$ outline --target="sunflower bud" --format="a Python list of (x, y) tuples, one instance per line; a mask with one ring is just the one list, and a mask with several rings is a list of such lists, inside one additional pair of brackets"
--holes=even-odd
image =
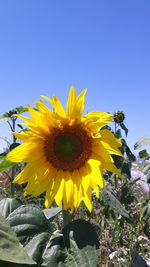
[(119, 111), (119, 110), (115, 112), (113, 118), (116, 123), (122, 123), (124, 121), (125, 117), (125, 115), (123, 111)]

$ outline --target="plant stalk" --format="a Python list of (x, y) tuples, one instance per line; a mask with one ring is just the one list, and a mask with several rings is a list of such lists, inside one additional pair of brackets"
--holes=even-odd
[(72, 215), (69, 211), (68, 209), (67, 211), (63, 209), (62, 211), (63, 217), (63, 226), (64, 226), (72, 221)]

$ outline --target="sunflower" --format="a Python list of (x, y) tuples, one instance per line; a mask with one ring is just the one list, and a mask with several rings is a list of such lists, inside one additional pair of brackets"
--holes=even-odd
[(28, 163), (22, 171), (17, 176), (13, 181), (18, 184), (27, 183), (25, 190), (25, 195), (29, 194), (35, 197), (46, 191), (45, 203), (46, 209), (55, 201), (58, 206), (63, 203), (64, 210), (78, 208), (81, 202), (84, 202), (89, 211), (93, 210), (91, 198), (93, 190), (98, 198), (99, 196), (99, 186), (105, 188), (103, 177), (103, 171), (107, 170), (116, 174), (121, 177), (121, 173), (115, 166), (113, 161), (112, 154), (123, 156), (118, 148), (122, 144), (108, 129), (102, 129), (106, 124), (112, 121), (112, 114), (97, 111), (82, 115), (84, 107), (84, 101), (86, 89), (81, 92), (77, 97), (75, 87), (71, 86), (65, 111), (62, 105), (55, 95), (50, 99), (45, 96), (41, 96), (45, 99), (53, 106), (53, 112), (40, 99), (36, 104), (38, 111), (27, 105), (31, 118), (27, 118), (21, 115), (15, 115), (25, 121), (24, 125), (27, 125), (28, 131), (20, 133), (13, 133), (15, 137), (25, 142), (11, 151), (7, 156), (7, 160), (14, 162), (24, 162)]

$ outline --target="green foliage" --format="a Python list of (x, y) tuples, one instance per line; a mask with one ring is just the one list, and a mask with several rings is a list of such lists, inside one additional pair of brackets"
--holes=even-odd
[(23, 205), (15, 209), (12, 213), (11, 212), (7, 218), (7, 220), (12, 228), (13, 228), (18, 237), (22, 240), (22, 237), (29, 237), (42, 232), (45, 231), (50, 231), (48, 221), (45, 216), (42, 210), (38, 207), (34, 205)]
[(140, 147), (150, 145), (150, 138), (146, 136), (141, 137), (139, 140), (138, 140), (134, 146), (134, 149), (139, 149)]
[(91, 267), (91, 266), (95, 267), (98, 265), (98, 261), (99, 251), (95, 249), (95, 247), (88, 245), (87, 245), (81, 249), (80, 250), (76, 243), (74, 239), (73, 233), (71, 232), (69, 236), (70, 246), (70, 247), (68, 251), (65, 266), (68, 267), (73, 266), (71, 267), (82, 266)]
[(9, 161), (4, 159), (0, 164), (0, 172), (2, 172), (15, 165), (16, 163)]
[(2, 198), (4, 199), (0, 199), (0, 215), (6, 218), (7, 218), (10, 213), (11, 213), (20, 206), (22, 205), (22, 203), (19, 199), (9, 198)]
[(6, 152), (2, 153), (0, 153), (0, 159), (2, 159), (6, 156)]
[(146, 149), (143, 150), (139, 152), (139, 158), (144, 158), (148, 157), (148, 154)]
[(5, 217), (0, 216), (0, 263), (1, 265), (1, 261), (6, 261), (14, 263), (32, 264), (36, 263), (25, 253), (24, 249), (20, 247), (19, 242), (14, 231), (12, 229), (9, 224), (4, 218)]
[(3, 118), (10, 118), (15, 114), (20, 114), (28, 111), (28, 108), (21, 106), (19, 107), (18, 107), (7, 112), (2, 115)]
[[(94, 266), (96, 267), (98, 262), (98, 252), (99, 244), (98, 237), (92, 225), (88, 222), (81, 220), (75, 220), (64, 227), (61, 232), (54, 232), (52, 235), (52, 221), (58, 214), (61, 211), (62, 207), (49, 209), (46, 213), (47, 219), (45, 216), (43, 211), (35, 205), (22, 205), (17, 199), (0, 199), (0, 206), (1, 214), (7, 218), (5, 222), (3, 216), (0, 236), (5, 237), (0, 240), (0, 249), (2, 249), (2, 253), (0, 252), (3, 256), (0, 257), (1, 262), (10, 261), (10, 262), (31, 264), (37, 262), (38, 266), (62, 266), (66, 267), (73, 266), (81, 266), (86, 261), (87, 267)], [(10, 251), (10, 257), (7, 257), (7, 253), (5, 245), (9, 245)], [(19, 242), (24, 246), (18, 250)], [(18, 256), (12, 258), (13, 252)], [(6, 228), (8, 224), (9, 229)], [(27, 252), (28, 257), (25, 256)]]
[(101, 189), (100, 188), (101, 192), (101, 193), (104, 203), (107, 203), (108, 206), (116, 212), (122, 216), (129, 219), (130, 217), (128, 212), (120, 202), (112, 193), (112, 192), (108, 190), (106, 191), (105, 191)]
[(143, 258), (135, 251), (136, 252), (133, 252), (132, 256), (132, 260), (131, 267), (148, 267), (148, 266)]
[(124, 123), (120, 123), (120, 126), (125, 132), (126, 137), (128, 133), (128, 130), (125, 125)]
[(49, 209), (44, 209), (43, 211), (45, 215), (48, 220), (53, 220), (55, 216), (61, 212), (62, 210), (62, 205), (58, 206), (60, 207), (56, 207), (52, 209), (51, 208)]

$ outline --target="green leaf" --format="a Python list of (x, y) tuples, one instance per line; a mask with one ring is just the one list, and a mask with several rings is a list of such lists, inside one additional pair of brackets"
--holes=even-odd
[(27, 236), (25, 237), (33, 236), (49, 229), (49, 226), (48, 221), (45, 216), (42, 210), (36, 206), (34, 205), (22, 205), (13, 211), (7, 218), (8, 221), (18, 237)]
[(22, 130), (25, 128), (20, 124), (18, 122), (17, 126)]
[(0, 215), (1, 215), (6, 218), (11, 213), (20, 206), (22, 205), (22, 203), (19, 199), (11, 198), (2, 198), (4, 199), (0, 199)]
[(101, 188), (100, 189), (101, 193), (103, 198), (104, 198), (104, 200), (110, 207), (111, 208), (115, 211), (117, 212), (124, 217), (129, 219), (130, 217), (128, 212), (120, 202), (109, 190), (105, 191)]
[(125, 123), (120, 123), (120, 127), (125, 131), (126, 137), (128, 133), (128, 130), (124, 124)]
[(67, 257), (65, 261), (65, 267), (78, 267), (76, 266), (96, 267), (98, 266), (99, 256), (99, 250), (97, 249), (93, 246), (88, 245), (84, 247), (81, 249), (78, 248), (77, 244), (74, 239), (73, 234), (73, 232), (70, 232), (69, 236), (70, 244), (70, 249), (68, 250)]
[(35, 263), (26, 253), (21, 247), (17, 238), (14, 232), (11, 228), (7, 221), (1, 215), (0, 218), (0, 260), (9, 262), (27, 264), (35, 264)]
[(130, 161), (135, 161), (136, 159), (136, 158), (133, 153), (132, 153), (125, 140), (123, 139), (121, 139), (122, 145), (121, 150), (124, 155), (125, 152), (127, 156)]
[(137, 149), (143, 146), (145, 146), (150, 145), (150, 138), (146, 136), (141, 137), (139, 140), (138, 140), (134, 146), (134, 149)]
[(73, 232), (74, 239), (78, 247), (78, 248), (82, 249), (84, 247), (88, 245), (96, 247), (98, 250), (99, 246), (99, 243), (97, 234), (94, 228), (90, 222), (82, 220), (78, 219), (80, 220), (76, 220), (66, 225), (62, 230), (63, 235), (64, 235), (65, 244), (68, 248), (70, 246), (69, 243), (69, 235), (70, 231), (74, 231)]
[(82, 266), (91, 267), (96, 267), (98, 263), (99, 247), (98, 237), (93, 227), (89, 222), (81, 220), (77, 220), (68, 224), (63, 228), (62, 233), (56, 232), (52, 235), (49, 242), (48, 242), (43, 254), (42, 262), (42, 266), (53, 267), (73, 267)]
[(61, 206), (53, 208), (48, 209), (44, 209), (43, 211), (46, 217), (49, 221), (52, 221), (54, 219), (56, 215), (62, 211), (62, 204)]
[(68, 250), (67, 253), (67, 257), (65, 261), (65, 266), (67, 267), (71, 266), (73, 267), (80, 266), (84, 266), (86, 262), (86, 267), (92, 267), (90, 266), (96, 267), (98, 263), (99, 247), (99, 243), (97, 234), (94, 228), (90, 223), (90, 222), (82, 220), (76, 220), (66, 225), (62, 230), (62, 232), (64, 236), (64, 243)]
[(49, 232), (44, 232), (42, 233), (41, 233), (33, 237), (29, 242), (24, 248), (24, 249), (31, 258), (38, 263), (42, 261), (42, 257), (44, 249), (45, 249), (47, 244), (49, 240), (51, 235), (50, 234)]
[(63, 236), (61, 233), (55, 232), (51, 237), (48, 243), (47, 244), (46, 248), (44, 250), (42, 258), (42, 266), (51, 267), (65, 267), (65, 262), (64, 264), (66, 257), (66, 250), (64, 245)]
[(150, 163), (145, 161), (144, 163), (143, 161), (143, 163), (140, 169), (141, 169), (143, 173), (147, 176), (148, 183), (150, 183), (149, 179), (150, 181)]
[(2, 172), (7, 169), (17, 164), (15, 163), (4, 159), (0, 164), (0, 172)]
[(121, 131), (122, 130), (118, 129), (115, 134), (115, 136), (118, 140), (119, 139), (122, 137), (121, 132)]
[(131, 267), (148, 267), (148, 266), (146, 262), (137, 252), (133, 252), (135, 253), (132, 253), (132, 262)]
[(143, 150), (139, 152), (139, 157), (141, 158), (145, 158), (150, 154), (148, 154), (146, 149)]
[(125, 160), (124, 161), (124, 162), (121, 170), (122, 174), (126, 175), (130, 180), (131, 177), (131, 162), (129, 162)]
[(17, 113), (22, 114), (20, 113), (28, 112), (28, 108), (21, 106), (16, 108)]
[(4, 153), (0, 153), (0, 159), (3, 159), (5, 157), (7, 153), (5, 151)]

